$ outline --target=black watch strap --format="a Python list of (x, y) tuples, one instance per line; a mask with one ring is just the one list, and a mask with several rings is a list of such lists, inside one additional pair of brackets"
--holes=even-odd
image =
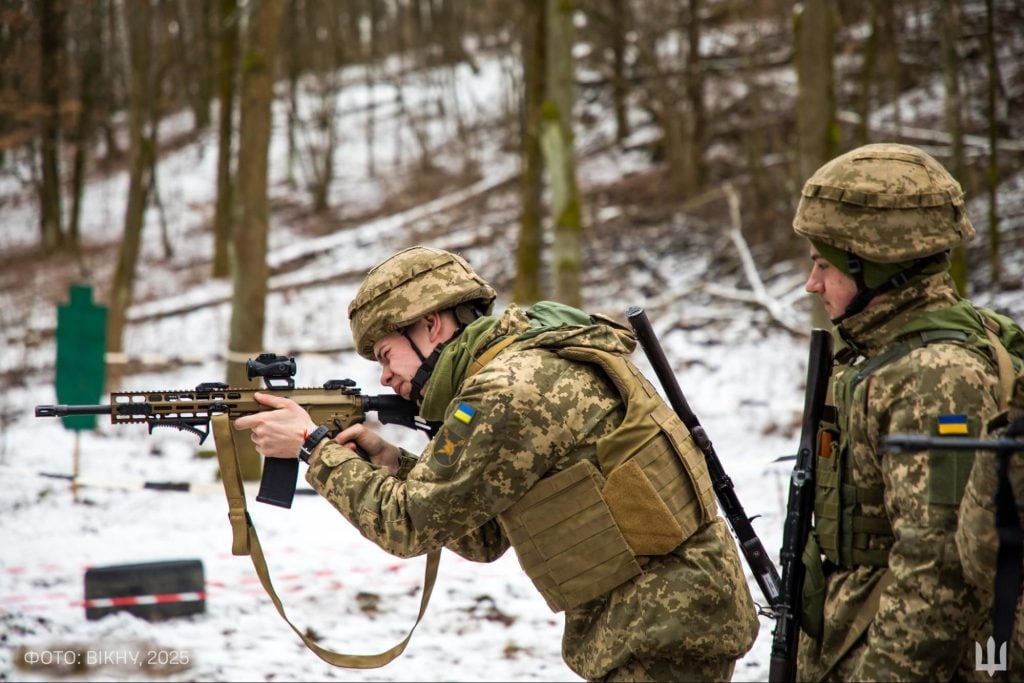
[(298, 456), (304, 463), (308, 464), (310, 457), (317, 446), (323, 439), (327, 437), (329, 430), (327, 426), (322, 424), (309, 434), (299, 449)]

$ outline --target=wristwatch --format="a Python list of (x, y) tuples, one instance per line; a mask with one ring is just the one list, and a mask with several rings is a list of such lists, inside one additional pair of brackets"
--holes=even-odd
[(326, 425), (321, 424), (309, 434), (301, 446), (298, 453), (298, 458), (308, 465), (309, 459), (316, 447), (327, 435), (329, 430)]

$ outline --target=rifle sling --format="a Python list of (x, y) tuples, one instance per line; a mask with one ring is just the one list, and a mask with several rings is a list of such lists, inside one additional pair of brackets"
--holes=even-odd
[(320, 646), (311, 638), (298, 629), (287, 617), (282, 603), (273, 587), (262, 549), (254, 526), (247, 512), (245, 495), (234, 445), (234, 432), (227, 414), (218, 414), (211, 419), (216, 442), (222, 480), (229, 508), (228, 516), (232, 529), (232, 555), (250, 555), (254, 567), (262, 585), (281, 616), (312, 652), (331, 665), (348, 668), (366, 669), (384, 666), (402, 654), (426, 610), (436, 580), (441, 550), (428, 553), (425, 570), (423, 592), (416, 621), (405, 638), (396, 645), (381, 653), (368, 655), (338, 653)]
[(987, 317), (983, 317), (985, 333), (993, 349), (998, 370), (1000, 384), (999, 403), (1000, 409), (1006, 409), (1012, 394), (1014, 375), (1013, 361), (1008, 351), (993, 330), (990, 324), (999, 325)]

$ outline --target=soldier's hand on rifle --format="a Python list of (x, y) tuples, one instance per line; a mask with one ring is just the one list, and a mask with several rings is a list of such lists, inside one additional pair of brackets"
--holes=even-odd
[(254, 397), (257, 402), (275, 409), (238, 418), (234, 423), (235, 429), (251, 429), (251, 438), (258, 452), (265, 457), (296, 458), (306, 436), (317, 428), (307, 412), (297, 403), (291, 399), (264, 392), (255, 392)]
[(387, 468), (393, 476), (398, 473), (400, 450), (361, 423), (355, 423), (338, 433), (334, 441), (350, 449), (360, 451), (367, 456), (372, 463)]

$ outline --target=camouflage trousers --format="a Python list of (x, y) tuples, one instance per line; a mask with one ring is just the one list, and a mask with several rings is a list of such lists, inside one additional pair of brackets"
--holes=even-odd
[(652, 659), (640, 659), (632, 657), (622, 665), (614, 669), (599, 680), (601, 681), (631, 683), (700, 681), (730, 681), (735, 667), (735, 659), (728, 658), (714, 659), (698, 659), (691, 657), (675, 659), (666, 658)]
[[(867, 644), (863, 635), (857, 645), (833, 667), (827, 676), (822, 680), (826, 683), (842, 683), (855, 680), (854, 673), (862, 657), (866, 654)], [(1010, 678), (1002, 677), (998, 674), (994, 677), (976, 670), (973, 647), (973, 642), (969, 651), (965, 651), (956, 671), (950, 680), (954, 682), (975, 683), (983, 683), (990, 681), (997, 683), (1001, 681), (1020, 680), (1020, 678)], [(798, 680), (806, 680), (805, 677)]]

